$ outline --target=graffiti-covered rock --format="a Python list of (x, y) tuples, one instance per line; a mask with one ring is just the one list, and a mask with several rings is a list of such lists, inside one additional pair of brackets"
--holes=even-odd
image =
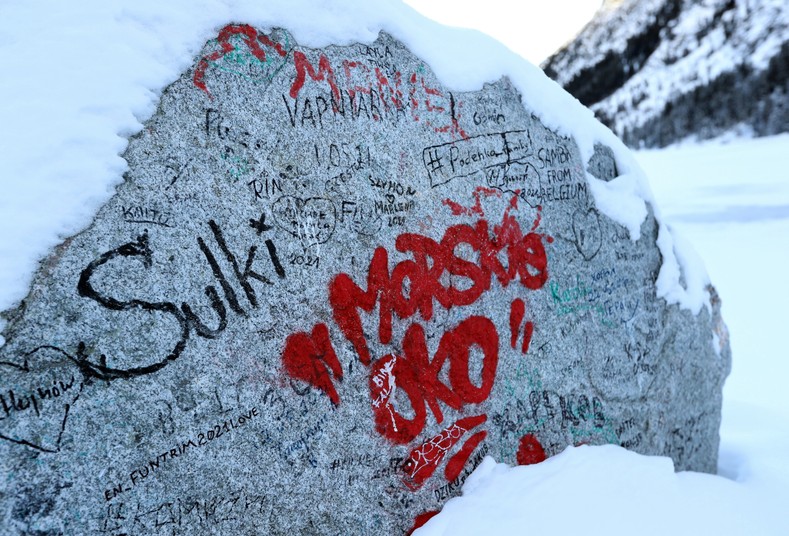
[(656, 279), (663, 259), (656, 243), (659, 226), (650, 212), (637, 239), (596, 205), (592, 184), (613, 182), (620, 175), (613, 150), (600, 144), (585, 162), (575, 141), (545, 127), (506, 77), (470, 93), (443, 86), (426, 63), (386, 33), (373, 43), (305, 49), (285, 29), (266, 33), (240, 23), (223, 28), (184, 74), (163, 92), (157, 112), (128, 144), (125, 181), (87, 229), (58, 246), (40, 267), (26, 300), (10, 312), (0, 355), (0, 458), (5, 533), (166, 535), (189, 534), (403, 534), (454, 495), (486, 454), (511, 464), (537, 463), (570, 445), (614, 443), (642, 453), (671, 456), (677, 468), (715, 472), (722, 384), (729, 367), (728, 344), (716, 297), (697, 316), (656, 296)]

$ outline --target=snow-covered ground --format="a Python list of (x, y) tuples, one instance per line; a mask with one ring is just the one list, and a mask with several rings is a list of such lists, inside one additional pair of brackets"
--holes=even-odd
[(718, 476), (674, 472), (669, 459), (639, 456), (614, 446), (569, 448), (563, 453), (538, 465), (511, 468), (487, 459), (467, 481), (462, 498), (451, 500), (440, 514), (416, 532), (415, 536), (557, 534), (754, 535), (789, 535), (789, 406), (785, 386), (789, 368), (789, 352), (782, 336), (787, 334), (789, 291), (786, 268), (789, 263), (789, 173), (786, 169), (789, 152), (789, 134), (770, 138), (718, 141), (637, 153), (665, 219), (696, 248), (723, 300), (723, 313), (731, 334), (734, 367), (725, 387)]

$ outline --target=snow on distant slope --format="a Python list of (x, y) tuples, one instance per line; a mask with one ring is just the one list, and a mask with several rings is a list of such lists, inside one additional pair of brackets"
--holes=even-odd
[(547, 60), (543, 66), (547, 73), (589, 107), (629, 145), (664, 146), (690, 136), (709, 138), (737, 127), (760, 136), (789, 131), (789, 4), (784, 0), (626, 0), (607, 2), (576, 40)]

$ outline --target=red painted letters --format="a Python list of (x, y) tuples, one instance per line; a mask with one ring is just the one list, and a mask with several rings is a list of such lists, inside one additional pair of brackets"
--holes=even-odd
[(319, 60), (317, 73), (312, 65), (307, 59), (304, 53), (300, 51), (294, 51), (294, 62), (296, 70), (296, 77), (290, 89), (290, 96), (295, 99), (298, 95), (306, 80), (308, 74), (313, 81), (321, 81), (326, 80), (330, 87), (333, 95), (338, 103), (340, 99), (340, 94), (336, 82), (335, 76), (330, 63), (326, 56), (321, 54)]
[[(516, 348), (521, 325), (525, 312), (525, 304), (522, 299), (518, 298), (511, 303), (510, 316), (509, 320), (511, 333), (511, 347)], [(524, 335), (521, 347), (521, 352), (525, 355), (528, 351), (534, 327), (532, 321), (527, 321), (524, 326)]]
[[(415, 232), (398, 235), (394, 244), (396, 252), (409, 256), (390, 266), (390, 251), (383, 247), (376, 248), (370, 261), (364, 286), (358, 285), (349, 274), (340, 273), (329, 284), (329, 301), (336, 324), (355, 350), (360, 361), (369, 368), (369, 387), (376, 432), (395, 444), (409, 444), (424, 432), (430, 414), (440, 425), (447, 410), (463, 415), (468, 407), (483, 403), (493, 390), (499, 358), (500, 342), (495, 322), (484, 316), (471, 315), (443, 333), (434, 354), (430, 355), (425, 330), (419, 322), (412, 321), (404, 333), (400, 351), (373, 360), (362, 324), (362, 313), (371, 314), (378, 308), (378, 342), (391, 345), (394, 320), (432, 319), (435, 306), (447, 309), (472, 305), (497, 281), (503, 288), (516, 279), (526, 289), (540, 289), (548, 279), (547, 259), (541, 236), (532, 230), (524, 235), (516, 219), (509, 212), (516, 207), (513, 203), (505, 212), (501, 222), (491, 228), (480, 208), (466, 215), (479, 214), (483, 217), (472, 224), (460, 224), (449, 227), (439, 241)], [(438, 434), (415, 447), (403, 467), (405, 485), (414, 491), (431, 477), (448, 456), (443, 475), (450, 481), (459, 477), (472, 453), (487, 436), (486, 430), (472, 431), (486, 421), (485, 414), (461, 418)], [(292, 377), (304, 381), (325, 393), (334, 404), (341, 402), (333, 381), (342, 379), (342, 370), (331, 343), (327, 326), (319, 323), (310, 334), (299, 332), (287, 338), (283, 355), (284, 371)], [(516, 297), (510, 308), (511, 346), (516, 349), (526, 308), (524, 300)], [(518, 455), (519, 461), (536, 459), (541, 451), (539, 444), (524, 437)], [(527, 353), (534, 324), (526, 321), (520, 351)], [(472, 379), (471, 360), (477, 372)], [(454, 456), (448, 455), (459, 444)]]
[[(493, 275), (504, 288), (517, 277), (523, 286), (530, 289), (537, 289), (543, 286), (548, 277), (546, 256), (540, 235), (532, 232), (523, 237), (515, 217), (506, 215), (501, 225), (495, 226), (491, 238), (486, 220), (480, 219), (474, 227), (464, 224), (452, 226), (445, 233), (440, 243), (422, 235), (407, 233), (398, 236), (395, 245), (398, 252), (412, 252), (413, 258), (399, 262), (389, 274), (388, 251), (381, 247), (376, 249), (369, 266), (366, 289), (360, 288), (348, 274), (340, 274), (330, 283), (329, 298), (337, 324), (352, 344), (364, 364), (370, 364), (370, 354), (363, 334), (359, 310), (369, 313), (379, 305), (379, 341), (384, 344), (391, 343), (392, 321), (395, 314), (402, 319), (410, 318), (418, 311), (424, 320), (432, 319), (433, 300), (446, 309), (473, 304), (490, 286)], [(439, 280), (444, 272), (470, 280), (470, 287), (462, 291), (451, 284), (446, 288)], [(476, 263), (458, 257), (455, 252), (460, 244), (467, 244), (479, 255)], [(508, 260), (506, 268), (501, 262), (499, 254), (505, 251)], [(410, 285), (408, 296), (404, 296), (404, 282), (407, 278)]]
[[(465, 404), (478, 404), (487, 398), (493, 386), (498, 359), (498, 335), (492, 321), (482, 316), (472, 316), (444, 334), (433, 359), (429, 359), (424, 330), (419, 324), (411, 325), (404, 336), (403, 347), (405, 356), (388, 355), (374, 362), (371, 369), (370, 384), (373, 409), (377, 431), (391, 441), (401, 444), (408, 443), (417, 437), (425, 426), (428, 407), (438, 423), (443, 422), (443, 413), (439, 401), (455, 410), (461, 410)], [(469, 375), (469, 364), (470, 350), (477, 346), (482, 352), (482, 381), (479, 387), (475, 386)], [(409, 402), (411, 419), (404, 417), (394, 404), (394, 395), (397, 389), (403, 390)], [(447, 361), (449, 365), (449, 386), (438, 378)]]

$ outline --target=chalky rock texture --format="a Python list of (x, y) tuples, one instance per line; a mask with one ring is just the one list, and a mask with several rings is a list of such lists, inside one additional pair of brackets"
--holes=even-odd
[(696, 316), (656, 298), (655, 281), (660, 265), (655, 218), (646, 218), (638, 241), (596, 209), (589, 184), (618, 176), (613, 152), (602, 145), (586, 163), (573, 140), (555, 135), (521, 105), (519, 94), (506, 79), (471, 93), (453, 92), (400, 43), (383, 33), (375, 43), (313, 50), (299, 46), (287, 32), (233, 25), (207, 44), (192, 68), (163, 92), (158, 112), (130, 142), (126, 180), (85, 231), (65, 241), (43, 262), (27, 299), (7, 316), (6, 345), (0, 349), (0, 455), (3, 534), (175, 535), (180, 534), (402, 534), (458, 493), (462, 483), (486, 453), (511, 464), (536, 462), (570, 445), (616, 443), (642, 453), (671, 456), (677, 468), (715, 472), (722, 384), (730, 366), (728, 345), (716, 302)]

